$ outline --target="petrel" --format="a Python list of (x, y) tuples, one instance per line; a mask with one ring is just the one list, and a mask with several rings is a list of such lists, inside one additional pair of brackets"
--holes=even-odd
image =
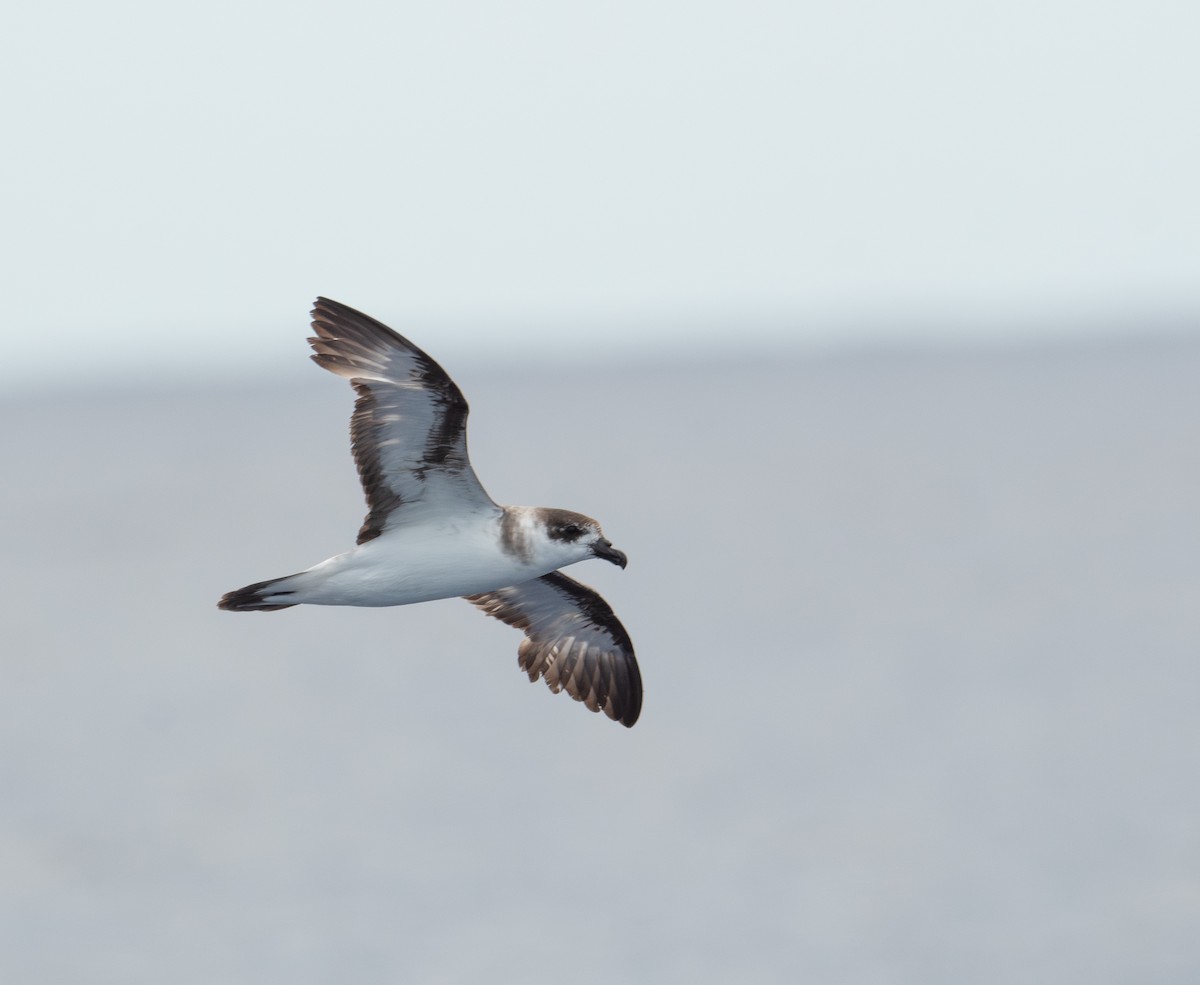
[(625, 568), (627, 556), (612, 545), (595, 519), (564, 509), (497, 505), (485, 492), (469, 462), (466, 440), (467, 403), (457, 385), (426, 353), (387, 326), (344, 304), (318, 297), (312, 315), (314, 362), (349, 381), (358, 396), (351, 421), (352, 449), (369, 508), (354, 548), (298, 573), (252, 584), (225, 594), (217, 605), (230, 611), (273, 611), (297, 605), (391, 606), (461, 596), (492, 616), (526, 633), (518, 648), (518, 663), (533, 682), (542, 676), (552, 691), (566, 690), (573, 698), (630, 728), (638, 719), (642, 701), (642, 682), (630, 637), (607, 603), (593, 590), (556, 570), (595, 556)]

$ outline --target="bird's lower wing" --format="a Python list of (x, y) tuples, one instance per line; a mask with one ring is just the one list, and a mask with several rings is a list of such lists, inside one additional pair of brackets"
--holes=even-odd
[(556, 571), (530, 581), (465, 598), (489, 615), (526, 632), (518, 650), (519, 664), (533, 682), (542, 676), (553, 692), (563, 690), (594, 711), (603, 711), (609, 718), (631, 727), (639, 717), (642, 701), (642, 681), (630, 638), (610, 607), (595, 591)]

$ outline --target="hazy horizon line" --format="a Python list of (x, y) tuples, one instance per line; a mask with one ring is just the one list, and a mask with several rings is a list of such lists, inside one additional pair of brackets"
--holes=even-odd
[[(594, 335), (576, 334), (560, 342), (530, 337), (522, 347), (463, 346), (461, 337), (427, 345), (427, 351), (453, 375), (456, 368), (476, 376), (511, 372), (515, 367), (542, 372), (578, 368), (581, 357), (597, 368), (619, 367), (624, 371), (660, 371), (669, 366), (695, 371), (718, 367), (752, 369), (861, 360), (925, 358), (933, 359), (994, 358), (1152, 350), (1200, 345), (1200, 312), (1164, 318), (1143, 318), (1138, 326), (1126, 318), (1096, 319), (1046, 331), (1028, 330), (952, 332), (946, 327), (908, 333), (892, 329), (814, 332), (787, 337), (759, 326), (743, 330), (734, 339), (712, 334), (712, 325), (696, 340), (667, 334), (613, 347)], [(59, 367), (53, 376), (54, 385), (81, 397), (140, 392), (241, 390), (253, 385), (286, 388), (303, 384), (310, 371), (306, 348), (299, 339), (290, 358), (270, 356), (258, 340), (239, 363), (222, 365), (219, 357), (196, 364), (187, 352), (178, 360), (137, 365), (124, 358), (92, 366)], [(17, 400), (46, 388), (48, 375), (13, 373), (0, 365), (0, 402)], [(28, 360), (14, 359), (7, 366), (19, 365)]]

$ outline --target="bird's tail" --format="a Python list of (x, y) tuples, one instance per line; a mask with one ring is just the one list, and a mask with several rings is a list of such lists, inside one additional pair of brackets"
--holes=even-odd
[(249, 585), (227, 593), (218, 601), (218, 608), (231, 611), (272, 611), (290, 607), (298, 603), (283, 601), (287, 596), (294, 594), (294, 590), (288, 590), (283, 584), (295, 576), (286, 576)]

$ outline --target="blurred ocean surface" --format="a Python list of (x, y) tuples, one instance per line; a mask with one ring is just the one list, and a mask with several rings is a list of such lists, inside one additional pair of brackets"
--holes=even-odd
[(28, 983), (572, 983), (1144, 983), (1200, 981), (1200, 342), (1184, 340), (1014, 349), (823, 354), (754, 362), (449, 368), (472, 402), (471, 452), (484, 484), (498, 501), (569, 507), (597, 516), (631, 565), (579, 564), (569, 573), (602, 590), (635, 639), (647, 688), (642, 721), (629, 731), (522, 677), (515, 664), (519, 634), (456, 600), (381, 610), (306, 608), (240, 616), (214, 608), (222, 591), (303, 568), (350, 546), (363, 511), (345, 437), (352, 392), (332, 376), (268, 388), (76, 394), (46, 375), (44, 389), (1, 402), (4, 634), (0, 670), (0, 981)]

